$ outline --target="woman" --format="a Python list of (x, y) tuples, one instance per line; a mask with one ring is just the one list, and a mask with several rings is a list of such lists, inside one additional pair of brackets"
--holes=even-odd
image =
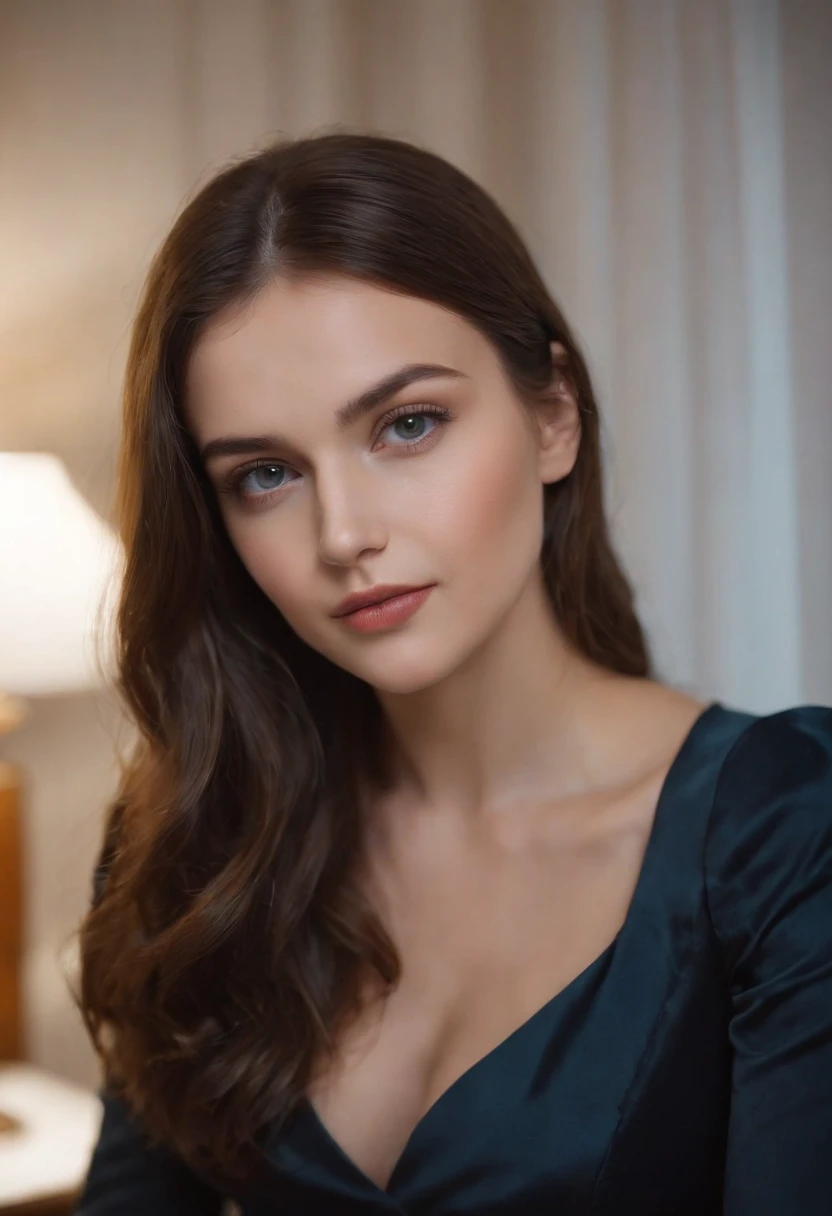
[(223, 171), (186, 207), (153, 263), (135, 326), (127, 371), (118, 509), (128, 559), (119, 619), (121, 692), (140, 732), (123, 776), (82, 937), (81, 1009), (104, 1065), (104, 1121), (78, 1212), (217, 1213), (228, 1196), (246, 1213), (566, 1213), (763, 1216), (829, 1213), (832, 1178), (832, 709), (808, 704), (761, 716), (698, 700), (658, 680), (603, 516), (598, 413), (585, 362), (514, 229), (481, 189), (442, 159), (394, 139), (342, 134), (276, 145)]

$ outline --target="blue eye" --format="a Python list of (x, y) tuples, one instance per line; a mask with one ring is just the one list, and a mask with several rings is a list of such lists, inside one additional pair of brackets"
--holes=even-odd
[(285, 473), (289, 467), (278, 461), (262, 461), (234, 471), (220, 488), (221, 493), (227, 493), (242, 501), (263, 500), (282, 490), (287, 483), (285, 478), (275, 484), (274, 479), (270, 476), (265, 479), (271, 484), (262, 484), (253, 492), (244, 489), (245, 485), (258, 474), (271, 474), (276, 470)]
[[(275, 470), (282, 470), (286, 467), (278, 463), (269, 463), (255, 466), (249, 469), (246, 475), (239, 484), (251, 477), (252, 478), (259, 474), (268, 472), (270, 474)], [(263, 485), (261, 484), (259, 488), (266, 490), (272, 490), (281, 488), (281, 484)]]
[[(219, 487), (221, 493), (229, 494), (244, 504), (260, 505), (269, 502), (291, 482), (284, 474), (293, 472), (285, 463), (273, 460), (261, 460), (233, 471)], [(415, 435), (400, 435), (402, 442), (382, 445), (404, 454), (420, 450), (422, 445), (431, 441), (441, 425), (451, 420), (453, 416), (449, 410), (438, 406), (422, 406), (418, 408), (402, 406), (383, 419), (380, 435), (400, 424), (406, 424), (409, 430), (415, 421), (419, 433)], [(250, 480), (261, 473), (269, 484), (253, 489), (244, 489), (245, 483), (255, 484)], [(424, 433), (424, 418), (433, 418), (434, 425)], [(280, 480), (275, 481), (275, 472)]]
[[(402, 424), (423, 423), (424, 419), (432, 415), (427, 411), (419, 411), (417, 412), (411, 412), (401, 415), (388, 425), (384, 430), (390, 430)], [(427, 436), (421, 431), (417, 434), (404, 435), (403, 437), (408, 444), (416, 442)], [(429, 434), (436, 428), (439, 422), (436, 422)]]

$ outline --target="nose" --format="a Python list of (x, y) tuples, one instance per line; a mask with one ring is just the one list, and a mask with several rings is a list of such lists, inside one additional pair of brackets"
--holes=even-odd
[(368, 473), (357, 470), (348, 473), (342, 466), (339, 471), (331, 470), (326, 477), (319, 479), (317, 494), (319, 517), (319, 556), (325, 563), (342, 566), (352, 565), (366, 551), (383, 549), (387, 539), (378, 487), (373, 487)]

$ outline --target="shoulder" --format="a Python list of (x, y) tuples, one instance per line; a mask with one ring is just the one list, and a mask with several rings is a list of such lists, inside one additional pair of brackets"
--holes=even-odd
[(832, 706), (804, 704), (767, 715), (743, 715), (749, 723), (736, 739), (723, 764), (719, 780), (720, 789), (739, 785), (746, 790), (768, 791), (772, 783), (789, 785), (818, 781), (830, 788), (832, 781)]
[(791, 841), (797, 846), (806, 843), (806, 835), (827, 839), (832, 826), (832, 707), (820, 705), (801, 705), (768, 715), (739, 715), (747, 721), (725, 756), (716, 781), (708, 837), (712, 851), (731, 849), (731, 843), (765, 832), (776, 832), (779, 846)]
[(805, 703), (770, 715), (750, 716), (726, 754), (718, 774), (704, 848), (706, 891), (715, 929), (737, 962), (746, 948), (759, 943), (785, 917), (795, 932), (824, 933), (832, 941), (832, 707)]

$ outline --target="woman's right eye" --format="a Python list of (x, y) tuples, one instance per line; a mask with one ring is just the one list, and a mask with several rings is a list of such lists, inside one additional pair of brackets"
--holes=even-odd
[[(284, 476), (289, 466), (273, 461), (262, 461), (236, 470), (228, 477), (220, 488), (221, 492), (230, 494), (242, 502), (248, 502), (269, 500), (288, 483)], [(270, 475), (264, 478), (267, 484), (256, 484), (260, 474), (265, 471)], [(282, 479), (276, 482), (272, 475), (275, 470)], [(245, 489), (248, 482), (249, 488)]]

